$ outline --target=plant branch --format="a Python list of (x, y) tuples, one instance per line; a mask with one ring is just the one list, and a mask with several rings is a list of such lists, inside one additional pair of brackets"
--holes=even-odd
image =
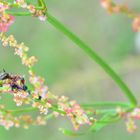
[(130, 102), (132, 106), (136, 106), (137, 102), (137, 101), (134, 95), (128, 87), (110, 66), (95, 52), (87, 45), (78, 37), (68, 29), (60, 22), (54, 17), (48, 13), (46, 13), (48, 18), (48, 22), (64, 34), (71, 40), (80, 48), (92, 59), (102, 67), (105, 71), (115, 82), (120, 88), (123, 92)]
[[(120, 88), (125, 95), (128, 99), (132, 106), (136, 106), (137, 105), (137, 101), (134, 95), (130, 89), (129, 88), (118, 75), (102, 58), (95, 52), (86, 44), (78, 37), (68, 29), (60, 22), (54, 17), (48, 13), (46, 13), (46, 14), (48, 18), (48, 22), (51, 24), (60, 31), (64, 34), (71, 40), (79, 47), (92, 59), (102, 67), (105, 71), (114, 81)], [(29, 16), (32, 14), (28, 12), (20, 12), (22, 13), (17, 12), (13, 12), (7, 11), (7, 12), (17, 16)], [(44, 1), (42, 0), (39, 2)]]
[(126, 108), (130, 107), (130, 104), (129, 103), (119, 102), (97, 102), (93, 103), (81, 104), (81, 107), (86, 108), (100, 107), (121, 107)]

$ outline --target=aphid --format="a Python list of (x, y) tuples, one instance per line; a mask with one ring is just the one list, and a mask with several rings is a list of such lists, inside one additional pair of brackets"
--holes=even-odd
[(41, 100), (42, 98), (43, 97), (39, 95), (38, 98), (38, 100)]

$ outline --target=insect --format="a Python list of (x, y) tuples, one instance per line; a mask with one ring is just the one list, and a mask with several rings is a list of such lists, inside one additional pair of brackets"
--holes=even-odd
[[(12, 91), (17, 91), (22, 90), (26, 92), (27, 92), (30, 96), (31, 92), (25, 84), (25, 80), (23, 76), (11, 74), (7, 72), (3, 69), (3, 70), (0, 74), (0, 87), (4, 85), (2, 84), (5, 83), (9, 85), (10, 85)], [(38, 100), (41, 100), (42, 98), (43, 97), (39, 95), (38, 98)]]
[(12, 83), (14, 84), (10, 84), (11, 88), (12, 91), (17, 90), (22, 90), (22, 89), (19, 85)]
[(39, 95), (38, 98), (38, 100), (41, 100), (42, 98), (43, 97)]
[[(6, 79), (6, 83), (10, 85), (12, 91), (15, 90), (20, 90), (29, 91), (28, 88), (25, 84), (25, 80), (23, 76), (17, 75), (15, 75), (8, 73), (3, 69), (3, 72), (0, 73), (0, 79), (1, 81), (5, 81)], [(31, 92), (27, 92), (29, 93)]]

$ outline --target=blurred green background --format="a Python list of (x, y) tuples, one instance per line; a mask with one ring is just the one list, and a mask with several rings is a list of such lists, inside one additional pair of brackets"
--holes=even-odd
[[(16, 17), (15, 23), (11, 26), (9, 32), (6, 34), (13, 34), (19, 42), (24, 42), (30, 49), (30, 55), (35, 55), (39, 61), (34, 68), (38, 74), (46, 78), (46, 83), (48, 84), (50, 91), (57, 95), (64, 95), (76, 100), (80, 103), (103, 101), (126, 101), (120, 90), (111, 79), (98, 65), (85, 55), (85, 53), (47, 22), (44, 23), (35, 18), (27, 17)], [(134, 92), (139, 101), (140, 83), (140, 40), (140, 35), (131, 31), (131, 20), (124, 16), (119, 14), (110, 16), (101, 7), (98, 0), (88, 0), (84, 1), (78, 0), (47, 0), (47, 5), (50, 12), (88, 44), (124, 79), (127, 84)], [(95, 139), (102, 140), (117, 140), (121, 139), (134, 140), (139, 140), (139, 134), (140, 128), (138, 128), (136, 132), (132, 134), (127, 133), (125, 129), (125, 125), (123, 121), (116, 124), (112, 124), (104, 128), (99, 133), (90, 133), (90, 134), (78, 137), (71, 137), (63, 135), (58, 130), (59, 126), (68, 129), (72, 127), (68, 119), (59, 118), (50, 120), (46, 126), (32, 126), (27, 130), (21, 128), (19, 129), (13, 128), (8, 131), (1, 127), (0, 128), (0, 140), (66, 140), (91, 140)], [(0, 47), (0, 69), (5, 69), (10, 72), (14, 73), (18, 73), (25, 76), (27, 73), (26, 69), (22, 66), (18, 57), (13, 55), (13, 51), (8, 48), (4, 48)], [(129, 2), (129, 0), (124, 0), (132, 9), (137, 10), (137, 6), (140, 2), (137, 0)], [(10, 106), (11, 104), (8, 97), (7, 99), (5, 94), (0, 102), (4, 102)]]

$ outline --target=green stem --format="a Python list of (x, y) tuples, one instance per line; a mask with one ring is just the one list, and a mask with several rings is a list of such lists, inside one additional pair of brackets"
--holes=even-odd
[(130, 104), (129, 103), (117, 102), (95, 102), (95, 103), (81, 104), (81, 107), (86, 108), (100, 107), (122, 107), (126, 108), (130, 107)]
[(50, 114), (49, 114), (44, 118), (47, 120), (48, 120), (54, 117), (54, 114), (52, 113)]
[[(98, 55), (87, 45), (79, 38), (73, 33), (67, 29), (64, 25), (55, 18), (49, 14), (47, 12), (46, 14), (48, 17), (48, 22), (63, 33), (76, 44), (77, 44), (77, 46), (81, 48), (84, 52), (101, 66), (115, 82), (120, 88), (123, 92), (130, 102), (132, 106), (136, 106), (137, 105), (137, 101), (134, 95), (128, 87), (122, 80), (108, 64)], [(28, 16), (32, 14), (28, 12), (23, 13), (9, 12), (9, 11), (7, 12), (17, 16)]]
[(30, 107), (31, 108), (27, 108), (15, 110), (7, 110), (11, 113), (14, 114), (21, 113), (25, 113), (26, 111), (26, 113), (31, 111), (36, 110), (36, 108)]
[(16, 12), (10, 11), (6, 11), (6, 13), (16, 16), (31, 16), (33, 15), (29, 12)]
[(108, 72), (108, 74), (115, 82), (120, 88), (123, 92), (130, 102), (132, 106), (136, 106), (137, 102), (137, 101), (134, 95), (130, 90), (128, 87), (122, 80), (109, 65), (105, 62), (104, 61), (100, 56), (95, 53), (97, 52), (95, 52), (79, 38), (73, 33), (68, 29), (60, 22), (58, 20), (48, 13), (46, 13), (48, 17), (48, 22), (51, 24), (60, 31), (64, 34), (71, 40), (79, 47), (90, 57), (104, 69), (107, 74)]
[(42, 0), (38, 0), (39, 7), (40, 6), (45, 8), (46, 6), (45, 2)]

